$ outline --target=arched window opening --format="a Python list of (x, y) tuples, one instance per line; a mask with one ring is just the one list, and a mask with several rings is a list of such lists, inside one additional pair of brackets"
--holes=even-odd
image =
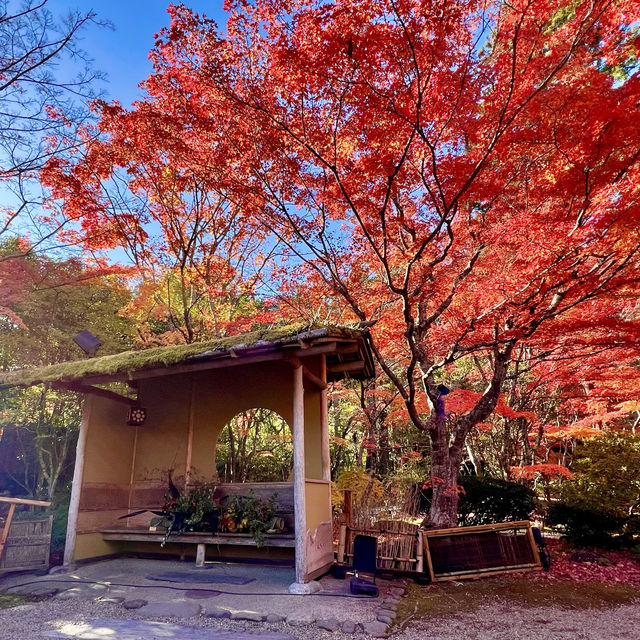
[(292, 467), (293, 453), (291, 432), (286, 422), (277, 412), (264, 408), (254, 408), (235, 415), (222, 429), (216, 448), (216, 467), (220, 481), (226, 483), (265, 482), (281, 482), (290, 480)]

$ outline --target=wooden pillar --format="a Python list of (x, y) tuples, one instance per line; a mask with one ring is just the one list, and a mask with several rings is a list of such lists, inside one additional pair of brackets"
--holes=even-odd
[(306, 579), (306, 522), (305, 449), (304, 426), (304, 404), (303, 367), (294, 365), (293, 374), (293, 460), (294, 494), (295, 549), (296, 584), (304, 584)]
[(133, 447), (131, 460), (130, 479), (129, 491), (128, 504), (128, 511), (132, 511), (132, 505), (134, 485), (135, 475), (135, 466), (136, 460), (138, 439), (140, 426), (136, 426), (135, 429)]
[(186, 464), (185, 477), (185, 492), (190, 485), (191, 479), (192, 454), (193, 446), (193, 439), (195, 415), (196, 404), (195, 399), (196, 388), (195, 377), (192, 373), (190, 383), (189, 417), (188, 424), (187, 445), (185, 466)]
[(86, 441), (90, 418), (93, 396), (85, 393), (82, 413), (82, 417), (77, 444), (72, 489), (70, 499), (63, 564), (68, 565), (73, 561), (75, 550), (77, 522), (79, 509), (81, 491), (82, 487)]
[[(321, 425), (322, 479), (331, 482), (331, 472), (330, 449), (329, 434), (328, 419), (327, 388), (321, 390), (321, 405), (320, 409)], [(321, 355), (321, 376), (322, 382), (326, 385), (327, 380), (326, 371), (326, 355)]]

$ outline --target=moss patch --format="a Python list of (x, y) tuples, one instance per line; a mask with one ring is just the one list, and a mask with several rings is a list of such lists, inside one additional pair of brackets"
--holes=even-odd
[(35, 598), (27, 596), (22, 595), (6, 594), (0, 594), (0, 609), (5, 609), (9, 608), (23, 604), (27, 602), (32, 602), (36, 600)]
[(268, 328), (244, 334), (198, 343), (160, 347), (136, 351), (128, 351), (113, 355), (61, 363), (44, 367), (6, 372), (0, 375), (0, 386), (27, 386), (39, 383), (66, 380), (77, 380), (89, 375), (110, 375), (127, 373), (143, 369), (168, 366), (178, 364), (190, 358), (213, 352), (223, 352), (228, 350), (255, 346), (262, 342), (267, 343), (274, 347), (292, 341), (305, 332), (324, 330), (327, 336), (342, 338), (363, 336), (362, 330), (331, 326), (301, 325), (297, 324), (276, 328)]
[(585, 609), (600, 608), (605, 609), (637, 601), (639, 596), (637, 587), (630, 585), (618, 585), (595, 583), (583, 583), (564, 581), (547, 581), (533, 580), (524, 575), (499, 577), (464, 581), (457, 586), (449, 582), (422, 586), (415, 584), (409, 586), (406, 597), (401, 600), (396, 619), (396, 625), (401, 625), (409, 616), (414, 619), (453, 616), (463, 611), (467, 613), (497, 601), (514, 605), (519, 608), (552, 606), (556, 608)]

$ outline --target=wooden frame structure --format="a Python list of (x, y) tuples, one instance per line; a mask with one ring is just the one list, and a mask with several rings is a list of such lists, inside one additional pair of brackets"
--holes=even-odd
[[(533, 535), (530, 521), (516, 521), (505, 523), (443, 529), (423, 530), (424, 552), (428, 574), (433, 582), (479, 577), (518, 571), (538, 570), (542, 568), (539, 553)], [(465, 537), (472, 538), (468, 564), (464, 566), (465, 553), (460, 553), (460, 543)], [(454, 566), (447, 567), (446, 547), (450, 545), (453, 551), (458, 550)], [(515, 545), (508, 536), (508, 532), (522, 531)], [(438, 544), (441, 540), (445, 544)], [(451, 569), (444, 572), (444, 568)]]
[[(175, 477), (183, 476), (187, 486), (193, 478), (216, 482), (215, 451), (219, 433), (234, 415), (255, 407), (263, 407), (279, 414), (290, 425), (293, 445), (293, 540), (280, 545), (270, 541), (284, 553), (289, 546), (295, 547), (296, 584), (292, 585), (293, 593), (307, 593), (311, 581), (330, 567), (333, 561), (329, 441), (327, 418), (327, 383), (349, 377), (363, 380), (375, 374), (368, 330), (339, 327), (298, 326), (241, 335), (200, 344), (178, 345), (113, 355), (0, 375), (0, 388), (45, 382), (84, 394), (85, 400), (77, 447), (64, 558), (65, 565), (80, 560), (111, 555), (127, 550), (159, 552), (147, 544), (156, 538), (138, 532), (149, 525), (149, 517), (137, 516), (129, 518), (118, 533), (119, 517), (144, 509), (159, 509), (166, 492), (166, 470), (172, 469)], [(130, 405), (146, 409), (145, 424), (127, 425), (127, 409)], [(131, 393), (103, 387), (115, 382), (127, 383)], [(201, 560), (208, 540), (199, 542), (197, 560)], [(235, 544), (216, 536), (215, 544)], [(241, 548), (250, 551), (249, 538)]]
[[(9, 508), (4, 525), (0, 533), (0, 562), (2, 562), (5, 550), (8, 542), (15, 511), (17, 505), (31, 506), (48, 507), (51, 503), (47, 501), (42, 501), (20, 498), (0, 497), (0, 503), (9, 504)], [(8, 570), (17, 571), (26, 569), (31, 567), (22, 565), (18, 567), (12, 567), (4, 571)], [(52, 516), (49, 519), (49, 536), (50, 536)], [(4, 570), (0, 567), (0, 573)]]

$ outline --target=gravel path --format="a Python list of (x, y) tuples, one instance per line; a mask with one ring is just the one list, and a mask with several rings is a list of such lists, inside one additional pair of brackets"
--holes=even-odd
[(519, 639), (534, 640), (613, 640), (621, 639), (628, 640), (640, 637), (640, 603), (604, 609), (563, 609), (552, 607), (516, 608), (497, 601), (493, 604), (485, 605), (472, 612), (431, 619), (422, 619), (409, 624), (403, 633), (393, 636), (399, 640), (435, 639), (440, 640), (515, 640)]
[[(504, 601), (497, 600), (471, 612), (413, 621), (401, 632), (394, 633), (391, 637), (397, 640), (476, 640), (483, 639), (498, 640), (509, 639), (546, 640), (550, 638), (562, 640), (609, 640), (638, 638), (640, 626), (640, 604), (615, 607), (607, 609), (565, 610), (553, 607), (517, 608), (505, 605)], [(134, 611), (128, 611), (117, 605), (86, 600), (61, 600), (52, 599), (0, 611), (0, 640), (38, 640), (46, 632), (60, 629), (69, 624), (79, 624), (99, 618), (139, 619)], [(267, 631), (284, 633), (296, 640), (327, 640), (331, 638), (365, 638), (363, 634), (352, 636), (321, 631), (316, 627), (291, 627), (283, 623), (274, 624), (212, 619), (197, 617), (170, 621), (210, 629), (223, 629), (259, 633)]]

